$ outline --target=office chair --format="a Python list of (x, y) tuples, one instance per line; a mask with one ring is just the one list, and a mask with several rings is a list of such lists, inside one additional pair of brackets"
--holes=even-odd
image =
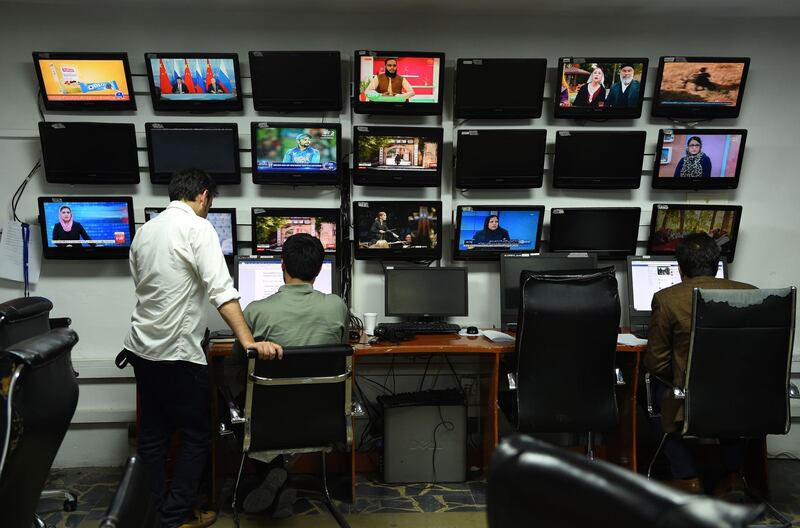
[(522, 434), (518, 434), (502, 440), (493, 454), (488, 475), (487, 508), (489, 528), (507, 528), (532, 525), (534, 520), (543, 526), (576, 527), (608, 525), (621, 528), (651, 526), (662, 528), (723, 528), (744, 527), (758, 517), (763, 510), (762, 506), (729, 504), (709, 497), (690, 495), (649, 480), (635, 473), (600, 460), (590, 460)]
[(78, 340), (77, 334), (71, 329), (58, 328), (0, 349), (0, 356), (7, 365), (10, 360), (11, 367), (3, 427), (4, 432), (0, 460), (0, 509), (3, 526), (16, 527), (45, 526), (34, 514), (53, 461), (66, 433), (77, 405), (78, 385), (70, 361), (71, 350)]
[(100, 522), (100, 528), (140, 528), (153, 527), (155, 520), (155, 514), (145, 474), (145, 469), (137, 456), (133, 456), (128, 459), (126, 467), (119, 485), (104, 517)]
[[(646, 374), (648, 414), (655, 418), (652, 389), (653, 377), (668, 387), (676, 399), (684, 401), (684, 422), (681, 434), (685, 437), (708, 438), (762, 438), (769, 434), (787, 434), (791, 425), (790, 398), (797, 397), (797, 388), (789, 382), (794, 335), (796, 287), (779, 289), (718, 290), (694, 288), (693, 293), (693, 312), (685, 387), (674, 387), (671, 380)], [(792, 523), (766, 502), (767, 509), (787, 527)], [(761, 500), (757, 493), (748, 486), (747, 493)], [(657, 457), (664, 439), (652, 459)]]
[(521, 272), (520, 301), (516, 347), (516, 367), (512, 376), (515, 387), (512, 397), (502, 400), (505, 413), (518, 432), (527, 433), (548, 433), (553, 432), (588, 433), (587, 457), (593, 458), (593, 433), (613, 428), (619, 419), (614, 386), (625, 383), (614, 368), (620, 311), (620, 306), (614, 266), (597, 270), (525, 271)]
[(326, 454), (331, 451), (334, 444), (341, 443), (348, 445), (352, 443), (350, 365), (353, 349), (348, 345), (336, 344), (299, 347), (284, 347), (282, 361), (259, 361), (253, 351), (248, 351), (247, 381), (244, 413), (232, 400), (229, 393), (221, 391), (229, 410), (230, 423), (220, 427), (221, 434), (232, 434), (237, 424), (243, 424), (242, 457), (233, 494), (234, 520), (238, 528), (237, 494), (245, 457), (268, 463), (278, 456), (320, 452), (321, 458), (322, 492), (300, 491), (297, 496), (320, 502), (327, 507), (340, 527), (349, 528), (349, 524), (333, 504), (327, 485)]

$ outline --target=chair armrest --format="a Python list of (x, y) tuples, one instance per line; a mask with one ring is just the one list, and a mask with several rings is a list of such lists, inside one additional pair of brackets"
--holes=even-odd
[(671, 389), (673, 396), (676, 400), (681, 400), (685, 399), (685, 394), (684, 390), (675, 386), (669, 381), (662, 377), (654, 375), (650, 373), (645, 373), (645, 380), (647, 403), (647, 407), (648, 415), (652, 418), (660, 416), (660, 413), (656, 413), (654, 409), (653, 402), (654, 401), (652, 384), (654, 379), (663, 384)]
[(67, 317), (63, 317), (59, 318), (49, 318), (49, 324), (51, 329), (60, 328), (66, 328), (70, 327), (72, 322), (71, 318)]
[(230, 425), (243, 424), (246, 420), (241, 410), (236, 404), (228, 386), (221, 386), (217, 388), (220, 395), (224, 401), (229, 412)]
[(800, 389), (798, 389), (798, 386), (793, 383), (789, 382), (789, 388), (788, 392), (790, 400), (791, 399), (800, 399)]

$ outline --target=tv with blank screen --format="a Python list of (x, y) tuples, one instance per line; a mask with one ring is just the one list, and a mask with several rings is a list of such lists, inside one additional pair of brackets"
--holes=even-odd
[(563, 253), (582, 252), (595, 253), (599, 259), (623, 258), (635, 254), (640, 223), (641, 209), (637, 207), (619, 208), (551, 208), (549, 248), (551, 252)]
[(469, 59), (458, 59), (456, 71), (454, 111), (455, 117), (460, 119), (483, 118), (505, 119), (512, 118), (541, 118), (544, 87), (548, 60), (536, 58), (471, 58)]
[(321, 112), (342, 110), (342, 100), (341, 59), (339, 51), (250, 51), (248, 55), (252, 81), (253, 103), (256, 111), (275, 112)]
[(642, 174), (646, 136), (645, 131), (590, 131), (558, 131), (556, 135), (555, 154), (553, 164), (553, 188), (574, 189), (578, 188), (599, 189), (632, 189), (639, 188)]
[[(470, 189), (475, 188), (486, 189), (537, 188), (543, 186), (543, 177), (546, 146), (546, 130), (516, 129), (462, 129), (457, 132), (455, 171), (455, 187), (461, 189)], [(522, 156), (505, 155), (510, 150), (520, 150), (526, 154)]]

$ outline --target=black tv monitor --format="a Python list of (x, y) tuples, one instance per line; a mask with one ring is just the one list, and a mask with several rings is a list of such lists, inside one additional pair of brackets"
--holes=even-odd
[(555, 208), (551, 210), (550, 234), (549, 251), (561, 253), (586, 252), (595, 253), (599, 259), (613, 259), (635, 254), (641, 214), (641, 209), (637, 207), (629, 208)]
[[(517, 59), (505, 58), (473, 58), (469, 59), (458, 59), (456, 67), (454, 113), (456, 118), (541, 118), (543, 96), (547, 65), (547, 60), (538, 58), (521, 58)], [(518, 88), (513, 90), (510, 84)]]
[(458, 205), (456, 217), (454, 259), (459, 260), (497, 260), (502, 253), (534, 253), (539, 251), (544, 213), (544, 206), (535, 205), (507, 206), (471, 206)]
[(280, 253), (285, 240), (294, 234), (305, 233), (312, 235), (320, 240), (326, 252), (336, 252), (338, 241), (340, 210), (332, 208), (328, 209), (320, 208), (275, 208), (253, 207), (251, 211), (251, 215), (253, 254), (259, 254)]
[(588, 253), (554, 254), (508, 254), (500, 255), (500, 294), (501, 324), (502, 328), (516, 328), (518, 319), (520, 282), (521, 273), (526, 270), (537, 271), (592, 269), (597, 267), (597, 255)]
[(618, 118), (627, 119), (640, 118), (649, 60), (644, 58), (561, 57), (559, 62), (554, 93), (554, 117), (559, 118), (584, 118), (611, 119)]
[(296, 123), (252, 122), (251, 127), (252, 171), (254, 184), (295, 185), (336, 185), (340, 183), (341, 127), (338, 123)]
[(341, 59), (339, 51), (249, 51), (249, 58), (254, 108), (258, 111), (287, 112), (297, 111), (310, 112), (340, 111), (342, 107), (342, 98)]
[[(236, 208), (210, 208), (207, 218), (214, 228), (218, 236), (220, 244), (223, 254), (228, 262), (232, 261), (237, 252), (238, 239), (237, 235)], [(155, 218), (166, 209), (162, 207), (157, 208), (149, 207), (144, 208), (145, 218), (145, 222)]]
[(205, 112), (224, 111), (239, 111), (243, 109), (238, 53), (146, 53), (144, 57), (154, 111), (201, 111)]
[(750, 61), (748, 57), (687, 57), (665, 56), (660, 58), (651, 114), (656, 117), (677, 118), (736, 118), (740, 112)]
[(139, 167), (135, 128), (133, 124), (121, 123), (63, 122), (47, 121), (38, 123), (46, 181), (52, 183), (85, 184), (138, 184), (140, 180)]
[(100, 259), (127, 259), (130, 247), (135, 231), (132, 197), (72, 196), (64, 197), (38, 197), (39, 220), (44, 257), (50, 259), (75, 259), (79, 260)]
[(458, 267), (407, 267), (387, 266), (385, 272), (385, 316), (426, 318), (468, 315), (468, 288), (467, 269)]
[(356, 50), (354, 60), (354, 78), (353, 109), (355, 113), (362, 114), (433, 115), (440, 115), (442, 111), (442, 99), (444, 79), (444, 53), (434, 52), (411, 52)]
[[(276, 254), (267, 255), (237, 256), (234, 262), (234, 284), (240, 295), (239, 303), (243, 311), (251, 302), (263, 299), (277, 292), (284, 283), (281, 256)], [(325, 254), (320, 272), (313, 284), (314, 289), (326, 294), (339, 294), (340, 284), (338, 277), (335, 255)]]
[(44, 106), (49, 111), (104, 110), (111, 111), (136, 110), (136, 105), (127, 53), (33, 52), (33, 59)]
[(652, 184), (653, 188), (680, 189), (733, 189), (738, 186), (747, 132), (743, 129), (663, 129), (659, 131)]
[(580, 131), (557, 131), (553, 171), (553, 188), (576, 189), (580, 188), (597, 189), (639, 189), (643, 167), (646, 132), (640, 131), (586, 132)]
[(442, 222), (441, 213), (442, 205), (440, 201), (358, 201), (353, 203), (353, 226), (356, 239), (354, 257), (359, 260), (379, 259), (394, 260), (408, 260), (415, 261), (440, 259), (442, 252)]
[[(525, 129), (461, 129), (457, 135), (455, 173), (455, 186), (460, 189), (479, 188), (487, 189), (506, 188), (540, 188), (543, 183), (543, 172), (546, 144), (546, 131)], [(525, 153), (523, 156), (506, 155), (511, 150), (517, 149)]]
[(443, 138), (443, 130), (439, 128), (356, 126), (353, 133), (354, 153), (353, 182), (358, 185), (436, 187), (441, 184), (441, 177)]
[(198, 168), (207, 172), (218, 185), (241, 183), (238, 128), (236, 123), (155, 123), (147, 122), (145, 126), (151, 184), (168, 184), (173, 174), (181, 169)]
[(711, 236), (720, 247), (722, 257), (726, 258), (729, 263), (733, 261), (742, 213), (742, 206), (734, 205), (659, 204), (658, 204), (653, 204), (648, 243), (648, 255), (673, 255), (680, 240), (687, 235), (697, 232), (704, 232)]

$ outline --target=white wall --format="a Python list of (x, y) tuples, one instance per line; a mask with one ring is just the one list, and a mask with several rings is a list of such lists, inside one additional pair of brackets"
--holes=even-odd
[[(644, 251), (651, 206), (654, 202), (710, 201), (744, 205), (736, 259), (729, 269), (733, 278), (769, 288), (798, 283), (800, 207), (795, 206), (800, 189), (795, 159), (800, 133), (800, 110), (791, 96), (800, 79), (794, 60), (798, 19), (625, 19), (602, 19), (426, 15), (423, 9), (399, 11), (397, 15), (353, 16), (348, 15), (298, 16), (261, 10), (151, 7), (55, 7), (0, 4), (0, 71), (4, 72), (0, 111), (0, 193), (6, 202), (38, 158), (36, 83), (30, 51), (128, 51), (133, 74), (145, 74), (143, 54), (150, 51), (238, 51), (244, 76), (248, 76), (247, 51), (257, 49), (339, 49), (348, 62), (355, 48), (445, 51), (447, 60), (444, 118), (355, 118), (355, 123), (437, 124), (445, 128), (445, 161), (452, 157), (452, 81), (454, 60), (460, 57), (547, 57), (552, 72), (559, 55), (649, 56), (653, 66), (661, 54), (743, 55), (753, 57), (740, 119), (713, 121), (711, 127), (735, 126), (749, 129), (740, 187), (736, 190), (695, 193), (651, 190), (651, 172), (645, 171), (640, 189), (632, 191), (558, 191), (551, 188), (548, 174), (543, 188), (524, 191), (472, 191), (464, 195), (452, 189), (451, 169), (445, 165), (442, 190), (402, 190), (354, 187), (354, 199), (442, 198), (446, 218), (461, 203), (540, 203), (548, 208), (563, 206), (641, 206), (640, 253)], [(134, 301), (132, 284), (124, 261), (70, 262), (43, 262), (41, 281), (31, 292), (54, 300), (54, 315), (69, 315), (81, 339), (73, 353), (79, 365), (108, 364), (120, 349)], [(222, 115), (153, 114), (145, 78), (134, 77), (138, 109), (135, 113), (47, 114), (47, 120), (83, 120), (135, 122), (141, 148), (146, 120), (238, 122), (242, 148), (249, 148), (249, 122), (258, 119), (308, 120), (319, 116), (275, 116), (255, 113), (247, 97), (243, 114)], [(255, 186), (246, 172), (241, 187), (224, 187), (214, 206), (238, 208), (240, 239), (249, 240), (249, 208), (254, 205), (335, 207), (339, 195), (330, 189), (296, 189)], [(32, 222), (36, 217), (36, 196), (64, 194), (133, 194), (137, 219), (142, 219), (145, 206), (164, 206), (167, 201), (165, 188), (152, 186), (145, 171), (140, 186), (72, 186), (47, 184), (39, 172), (21, 199), (18, 216)], [(487, 326), (499, 324), (498, 263), (469, 263), (470, 315), (455, 320)], [(382, 276), (379, 263), (355, 262), (354, 271), (353, 310), (358, 314), (368, 311), (383, 313)], [(654, 72), (651, 68), (642, 119), (589, 125), (593, 129), (633, 127), (648, 132), (645, 169), (651, 165), (658, 129), (669, 122), (649, 117)], [(543, 118), (534, 121), (468, 122), (466, 126), (498, 126), (547, 128), (550, 152), (557, 130), (579, 128), (575, 122), (552, 119), (552, 102), (545, 102)], [(101, 394), (130, 394), (130, 382), (83, 390), (79, 409), (98, 410), (114, 399)], [(70, 457), (58, 457), (63, 465), (87, 465), (106, 462), (96, 457), (97, 447), (88, 436), (82, 450), (74, 442)], [(0, 280), (0, 298), (21, 296), (21, 285)], [(341, 115), (326, 118), (341, 121), (348, 147), (352, 120), (348, 105)], [(450, 264), (450, 221), (445, 222), (445, 264)], [(122, 423), (105, 426), (116, 446)], [(523, 89), (508, 78), (499, 89)], [(223, 325), (217, 317), (212, 317), (212, 329)], [(243, 154), (242, 164), (250, 167), (249, 154)], [(147, 164), (145, 152), (139, 152), (142, 167)], [(624, 275), (619, 276), (625, 306)], [(249, 92), (248, 78), (242, 88)]]

